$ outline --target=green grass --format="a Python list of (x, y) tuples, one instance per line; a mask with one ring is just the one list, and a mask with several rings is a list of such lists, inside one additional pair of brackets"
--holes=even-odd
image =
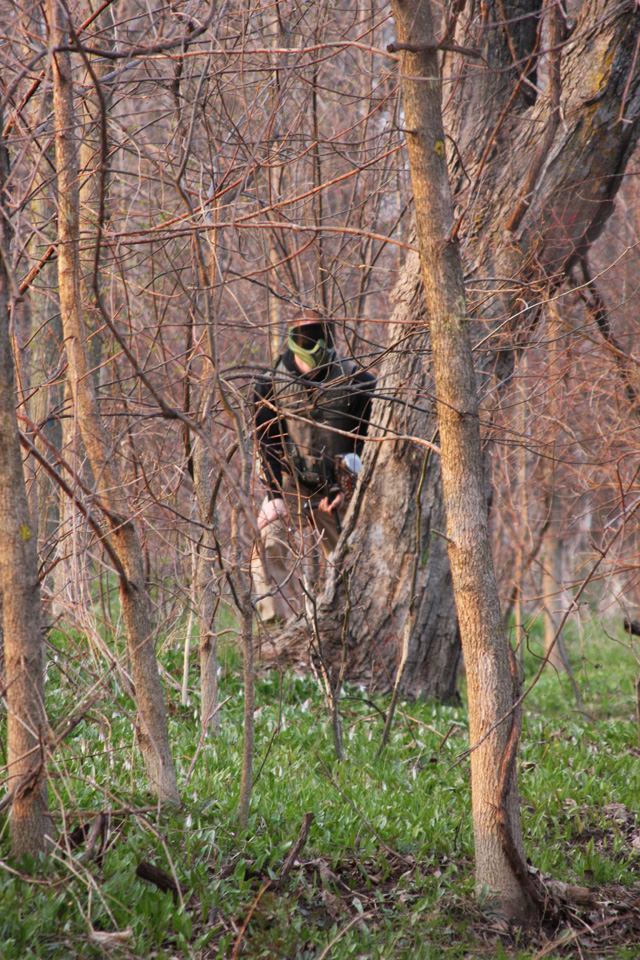
[[(168, 687), (170, 731), (185, 805), (178, 811), (158, 813), (146, 793), (139, 756), (133, 743), (132, 707), (113, 672), (105, 679), (101, 697), (58, 751), (50, 784), (50, 801), (60, 845), (48, 864), (11, 864), (8, 860), (8, 826), (4, 821), (0, 841), (0, 959), (97, 957), (230, 958), (240, 938), (238, 957), (316, 959), (328, 945), (330, 958), (430, 958), (533, 957), (543, 941), (538, 932), (508, 930), (474, 891), (466, 707), (427, 703), (401, 704), (388, 749), (378, 758), (383, 719), (358, 689), (349, 689), (343, 703), (345, 762), (337, 763), (320, 694), (314, 681), (271, 672), (257, 682), (255, 783), (249, 831), (240, 834), (235, 815), (239, 789), (243, 703), (238, 652), (227, 644), (221, 658), (222, 725), (220, 734), (201, 751), (188, 787), (183, 784), (199, 743), (196, 653), (193, 662), (191, 707), (181, 707), (176, 688)], [(604, 891), (610, 901), (627, 889), (638, 893), (635, 813), (640, 792), (634, 681), (638, 668), (632, 651), (593, 628), (585, 637), (570, 637), (570, 653), (584, 701), (584, 712), (577, 711), (569, 681), (547, 669), (525, 703), (519, 774), (525, 839), (528, 857), (546, 876)], [(53, 636), (48, 673), (48, 697), (52, 727), (78, 706), (78, 692), (96, 680), (99, 670), (82, 637)], [(99, 857), (83, 862), (84, 845), (66, 851), (64, 840), (87, 814), (108, 813), (105, 847)], [(315, 817), (306, 846), (283, 889), (273, 884), (308, 810)], [(135, 875), (142, 860), (178, 877), (183, 903)], [(595, 957), (640, 956), (640, 940), (615, 941), (616, 924), (608, 924)], [(182, 667), (181, 650), (166, 646), (162, 665), (179, 682)], [(527, 680), (535, 674), (541, 650), (533, 627), (526, 659)], [(580, 957), (575, 941), (548, 956)]]

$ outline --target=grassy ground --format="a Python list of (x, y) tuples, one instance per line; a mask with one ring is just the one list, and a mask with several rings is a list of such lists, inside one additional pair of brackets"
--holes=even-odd
[[(465, 705), (402, 704), (388, 750), (377, 757), (386, 700), (367, 701), (360, 690), (349, 689), (343, 703), (346, 762), (336, 763), (323, 704), (314, 681), (272, 672), (257, 682), (255, 783), (249, 832), (240, 835), (235, 821), (242, 740), (242, 694), (237, 653), (230, 646), (222, 659), (222, 725), (219, 737), (200, 751), (187, 786), (186, 779), (199, 742), (197, 709), (180, 707), (177, 689), (169, 687), (171, 733), (185, 805), (180, 811), (158, 815), (145, 792), (138, 756), (132, 745), (132, 708), (112, 675), (108, 690), (64, 743), (52, 772), (50, 799), (60, 844), (49, 864), (29, 879), (30, 865), (9, 864), (6, 823), (0, 841), (0, 958), (12, 958), (174, 957), (215, 958), (431, 958), (640, 957), (640, 824), (635, 820), (640, 792), (634, 681), (638, 669), (632, 650), (595, 629), (584, 638), (574, 637), (570, 649), (584, 701), (584, 713), (577, 711), (569, 683), (548, 670), (526, 701), (519, 771), (527, 855), (546, 877), (591, 889), (585, 905), (569, 904), (550, 929), (512, 930), (483, 898), (473, 898), (472, 833)], [(53, 727), (78, 706), (78, 691), (93, 681), (95, 665), (82, 640), (55, 637), (48, 672), (49, 707)], [(307, 812), (315, 814), (308, 839), (284, 887), (275, 882)], [(179, 884), (179, 890), (165, 892), (135, 874), (142, 862), (158, 868)], [(103, 840), (87, 852), (86, 831), (100, 811), (105, 813)], [(164, 649), (164, 664), (171, 677), (180, 678), (180, 651)], [(530, 680), (537, 668), (533, 637), (525, 666)]]

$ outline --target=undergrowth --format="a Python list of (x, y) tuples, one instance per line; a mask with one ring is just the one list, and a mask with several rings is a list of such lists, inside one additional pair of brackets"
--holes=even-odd
[[(0, 841), (0, 953), (2, 960), (116, 957), (175, 958), (381, 958), (582, 957), (638, 957), (640, 945), (633, 904), (639, 899), (640, 828), (636, 820), (640, 774), (634, 684), (638, 667), (629, 643), (612, 640), (594, 628), (589, 636), (571, 638), (570, 653), (583, 698), (582, 710), (577, 709), (568, 680), (547, 669), (526, 700), (519, 768), (523, 827), (528, 857), (544, 876), (591, 889), (595, 905), (554, 931), (513, 930), (494, 910), (489, 897), (475, 897), (466, 708), (463, 704), (403, 703), (398, 710), (390, 743), (378, 756), (387, 700), (348, 687), (342, 702), (346, 762), (337, 763), (321, 696), (314, 680), (271, 671), (257, 682), (255, 781), (249, 830), (240, 834), (236, 818), (242, 745), (240, 657), (230, 642), (221, 657), (221, 731), (200, 749), (196, 656), (191, 669), (191, 707), (180, 706), (181, 649), (166, 643), (162, 648), (172, 741), (183, 798), (182, 809), (158, 811), (147, 794), (133, 735), (133, 708), (114, 670), (104, 677), (104, 664), (82, 637), (51, 636), (47, 680), (49, 715), (54, 729), (82, 706), (81, 693), (103, 676), (96, 701), (56, 753), (49, 790), (57, 846), (46, 864), (12, 863), (8, 858), (8, 825), (4, 821)], [(309, 835), (284, 885), (277, 882), (283, 861), (297, 837), (306, 812), (314, 815)], [(526, 659), (527, 682), (535, 675), (541, 654), (532, 627)], [(173, 889), (164, 890), (137, 875), (146, 866), (160, 870)], [(101, 813), (101, 839), (88, 850), (88, 831)]]

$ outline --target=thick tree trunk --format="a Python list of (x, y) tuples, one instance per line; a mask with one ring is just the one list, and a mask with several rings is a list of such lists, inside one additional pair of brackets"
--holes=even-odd
[[(390, 689), (394, 682), (410, 605), (413, 601), (413, 619), (400, 689), (404, 696), (454, 698), (461, 650), (446, 547), (439, 457), (414, 438), (435, 440), (437, 427), (432, 399), (434, 382), (424, 358), (429, 354), (429, 334), (425, 326), (420, 266), (417, 254), (410, 255), (394, 295), (397, 304), (389, 334), (389, 353), (381, 369), (358, 488), (344, 520), (344, 531), (317, 604), (325, 656), (330, 662), (340, 663), (347, 588), (351, 602), (347, 631), (348, 647), (347, 679), (377, 689)], [(263, 644), (262, 656), (306, 664), (310, 637), (300, 623), (291, 623), (273, 642)], [(413, 598), (410, 591), (412, 567), (417, 553), (418, 567)]]
[(138, 711), (138, 737), (150, 786), (160, 799), (177, 803), (179, 799), (176, 776), (169, 741), (163, 690), (155, 656), (154, 632), (145, 580), (142, 550), (133, 520), (122, 516), (121, 486), (113, 462), (113, 454), (99, 410), (87, 354), (86, 335), (80, 305), (78, 168), (75, 142), (71, 66), (69, 53), (64, 51), (69, 42), (65, 11), (56, 0), (48, 0), (47, 11), (52, 43), (59, 51), (53, 56), (53, 73), (56, 161), (58, 190), (58, 271), (60, 306), (68, 363), (68, 377), (80, 431), (104, 510), (109, 539), (120, 564), (120, 599)]
[[(380, 398), (373, 403), (372, 419), (359, 487), (344, 522), (345, 533), (336, 551), (318, 607), (322, 631), (324, 656), (338, 664), (342, 656), (342, 638), (347, 584), (351, 601), (348, 625), (348, 680), (387, 690), (393, 684), (411, 598), (409, 589), (415, 553), (418, 557), (412, 628), (401, 689), (406, 695), (451, 698), (455, 693), (460, 646), (446, 549), (439, 458), (428, 448), (405, 438), (409, 435), (435, 438), (435, 418), (430, 412), (432, 383), (422, 364), (429, 336), (423, 328), (408, 334), (401, 313), (416, 309), (415, 299), (419, 296), (419, 274), (407, 271), (407, 282), (396, 291), (399, 303), (389, 341), (397, 344), (378, 382), (379, 395), (400, 399), (399, 404)], [(309, 638), (298, 624), (290, 624), (274, 649), (283, 657), (305, 662)], [(268, 657), (274, 650), (266, 643), (263, 653)], [(425, 475), (421, 490), (419, 482), (424, 469)]]
[[(551, 77), (535, 77), (540, 5), (536, 0), (505, 0), (504, 4), (465, 9), (450, 23), (452, 41), (479, 52), (485, 61), (446, 52), (443, 71), (449, 81), (445, 125), (456, 146), (445, 140), (453, 187), (471, 316), (482, 320), (471, 325), (482, 392), (493, 400), (513, 369), (515, 349), (524, 344), (547, 291), (562, 282), (566, 271), (602, 230), (640, 131), (640, 58), (633, 58), (640, 24), (633, 1), (587, 0), (579, 9), (574, 28), (564, 46), (560, 42)], [(394, 677), (410, 602), (411, 560), (416, 547), (415, 512), (425, 451), (402, 435), (432, 439), (434, 426), (429, 378), (421, 363), (430, 343), (421, 325), (424, 311), (417, 257), (410, 253), (395, 293), (396, 304), (389, 342), (396, 345), (381, 364), (379, 396), (373, 408), (371, 436), (378, 441), (386, 429), (386, 442), (368, 444), (363, 467), (365, 482), (345, 519), (345, 534), (337, 550), (338, 568), (330, 569), (319, 606), (325, 648), (339, 661), (345, 604), (344, 577), (351, 587), (352, 607), (348, 631), (349, 679), (388, 689)], [(435, 531), (442, 532), (442, 501), (437, 458), (430, 458), (421, 494), (420, 567), (416, 590), (418, 607), (409, 640), (409, 660), (402, 687), (406, 694), (448, 696), (453, 692), (459, 656), (459, 642), (445, 545)], [(305, 628), (291, 623), (263, 649), (263, 656), (307, 662), (308, 638)], [(530, 81), (544, 86), (538, 94)]]
[[(2, 623), (0, 635), (4, 637), (4, 654), (6, 675), (8, 788), (13, 795), (10, 819), (11, 849), (14, 857), (27, 853), (35, 856), (46, 848), (48, 835), (46, 769), (46, 718), (44, 698), (44, 635), (38, 570), (36, 529), (30, 516), (19, 443), (12, 347), (9, 332), (9, 282), (4, 258), (9, 252), (9, 232), (7, 222), (3, 216), (0, 233), (3, 251), (0, 261), (0, 584)], [(7, 152), (0, 140), (0, 196), (4, 210), (11, 209), (4, 192), (9, 172)], [(0, 131), (4, 124), (0, 112)]]

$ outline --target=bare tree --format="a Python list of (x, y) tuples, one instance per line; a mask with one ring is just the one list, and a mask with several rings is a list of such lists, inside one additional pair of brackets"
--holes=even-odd
[(392, 3), (399, 47), (405, 52), (400, 63), (414, 201), (434, 365), (448, 549), (467, 674), (471, 750), (472, 796), (477, 884), (496, 893), (507, 916), (528, 917), (533, 908), (527, 888), (515, 769), (519, 730), (511, 712), (513, 705), (515, 663), (504, 634), (490, 543), (476, 385), (459, 246), (451, 239), (454, 223), (441, 114), (439, 72), (430, 3)]
[[(71, 64), (68, 49), (70, 38), (66, 10), (55, 0), (50, 0), (47, 7), (51, 38), (56, 50), (53, 56), (53, 76), (58, 204), (58, 274), (60, 305), (69, 369), (69, 381), (81, 433), (99, 492), (109, 540), (119, 563), (120, 597), (139, 717), (138, 737), (150, 785), (160, 799), (176, 803), (179, 799), (176, 775), (170, 748), (163, 692), (155, 657), (154, 630), (149, 608), (142, 553), (137, 532), (131, 519), (123, 515), (118, 479), (113, 463), (113, 455), (95, 395), (87, 353), (85, 330), (81, 310), (79, 266), (79, 204), (78, 169), (74, 131), (75, 125)], [(102, 165), (107, 162), (103, 152)]]
[[(27, 853), (34, 856), (46, 849), (49, 834), (46, 765), (47, 728), (44, 695), (44, 631), (41, 604), (35, 527), (30, 514), (22, 465), (16, 410), (17, 403), (9, 322), (11, 303), (15, 305), (16, 279), (8, 273), (10, 244), (9, 207), (6, 186), (9, 175), (9, 157), (0, 136), (0, 511), (0, 590), (6, 678), (5, 696), (7, 708), (8, 798), (11, 803), (10, 825), (12, 853), (17, 856)], [(0, 130), (4, 124), (0, 110)]]

